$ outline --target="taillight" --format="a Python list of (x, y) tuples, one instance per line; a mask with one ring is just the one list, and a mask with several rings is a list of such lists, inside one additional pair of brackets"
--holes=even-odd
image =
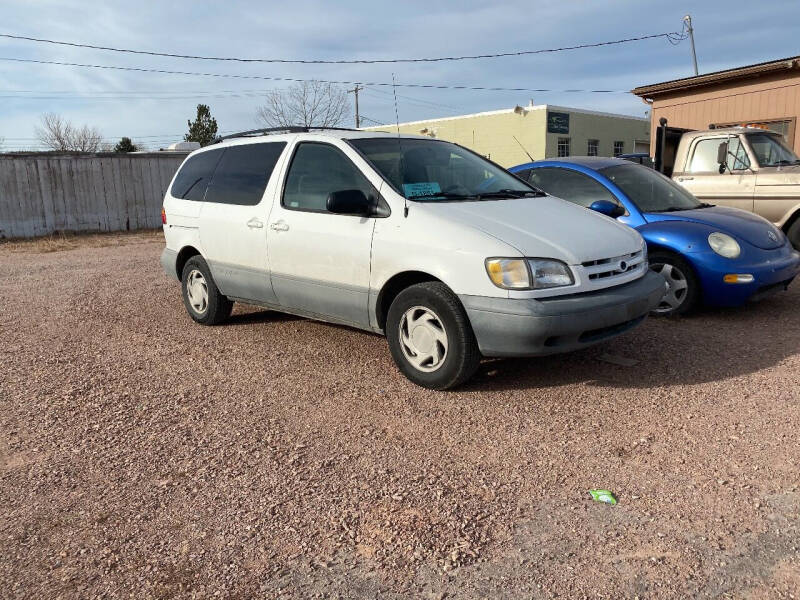
[(161, 212), (161, 220), (163, 225), (165, 225), (167, 224), (167, 220), (166, 213), (164, 207), (162, 207)]

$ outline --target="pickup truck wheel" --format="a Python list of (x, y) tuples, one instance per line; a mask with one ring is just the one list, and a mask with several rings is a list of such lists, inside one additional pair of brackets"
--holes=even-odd
[(787, 236), (789, 240), (792, 245), (796, 250), (800, 250), (800, 218), (797, 218), (793, 224), (789, 228), (787, 232)]
[(211, 275), (210, 270), (205, 260), (201, 256), (197, 255), (190, 258), (185, 265), (182, 272), (182, 294), (186, 310), (194, 321), (206, 325), (215, 325), (223, 322), (230, 316), (233, 306), (233, 302), (220, 293)]
[(386, 334), (393, 359), (403, 374), (414, 383), (430, 389), (443, 390), (457, 386), (467, 381), (477, 370), (481, 357), (475, 337), (466, 314), (458, 298), (447, 286), (440, 282), (425, 282), (408, 287), (400, 292), (389, 308), (386, 325)]
[(656, 316), (675, 316), (685, 314), (693, 308), (699, 299), (700, 292), (698, 280), (691, 266), (678, 255), (667, 252), (652, 252), (649, 258), (650, 270), (660, 273), (666, 280), (669, 287), (659, 305), (650, 313)]

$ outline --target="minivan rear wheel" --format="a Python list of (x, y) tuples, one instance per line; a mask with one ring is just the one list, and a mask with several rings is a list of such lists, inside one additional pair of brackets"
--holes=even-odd
[(447, 286), (440, 282), (425, 282), (410, 286), (399, 293), (392, 303), (387, 314), (386, 334), (393, 359), (402, 373), (413, 382), (429, 389), (442, 390), (458, 386), (472, 377), (479, 366), (481, 356), (475, 337), (464, 309), (457, 297)]
[(231, 314), (233, 302), (220, 292), (214, 281), (209, 268), (202, 256), (197, 255), (190, 258), (184, 266), (182, 273), (182, 294), (186, 310), (194, 321), (206, 325), (214, 325), (224, 322)]

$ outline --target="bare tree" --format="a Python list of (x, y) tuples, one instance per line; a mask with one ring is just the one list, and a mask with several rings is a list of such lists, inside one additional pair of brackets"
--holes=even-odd
[(101, 147), (102, 135), (96, 128), (85, 125), (78, 127), (54, 113), (46, 113), (41, 118), (41, 126), (36, 127), (36, 137), (42, 145), (53, 150), (62, 151), (96, 152)]
[(313, 81), (296, 83), (285, 90), (273, 90), (266, 95), (265, 104), (257, 109), (257, 119), (266, 127), (283, 127), (295, 125), (310, 127), (339, 126), (350, 114), (347, 91), (333, 84)]

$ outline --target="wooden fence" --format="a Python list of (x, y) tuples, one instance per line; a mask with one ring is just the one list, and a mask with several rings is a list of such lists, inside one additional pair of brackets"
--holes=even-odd
[(187, 153), (161, 153), (126, 154), (107, 153), (89, 154), (58, 154), (44, 153), (0, 155), (0, 238), (31, 237), (59, 231), (115, 231), (154, 228), (161, 226), (160, 212), (164, 195), (175, 172)]

